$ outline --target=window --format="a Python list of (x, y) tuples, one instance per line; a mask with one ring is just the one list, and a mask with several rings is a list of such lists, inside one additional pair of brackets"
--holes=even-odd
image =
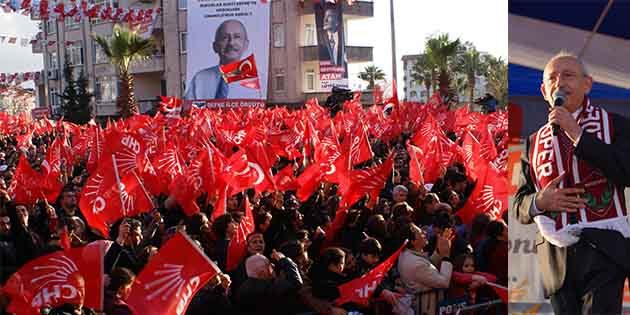
[(178, 6), (179, 10), (187, 10), (187, 0), (178, 0)]
[(315, 89), (315, 71), (311, 69), (310, 69), (306, 71), (306, 90), (308, 90), (310, 91)]
[(48, 34), (56, 33), (57, 23), (56, 19), (53, 19), (51, 18), (46, 21), (46, 29)]
[(53, 52), (49, 53), (49, 59), (48, 61), (49, 69), (54, 70), (58, 68), (57, 52)]
[(59, 100), (59, 96), (57, 95), (58, 91), (56, 88), (50, 88), (49, 91), (49, 102), (52, 108), (57, 107), (60, 105)]
[(279, 69), (278, 71), (277, 69), (274, 77), (275, 89), (277, 91), (284, 91), (285, 89), (285, 74), (283, 69)]
[(304, 33), (305, 39), (305, 44), (306, 46), (310, 46), (317, 45), (315, 38), (315, 28), (313, 24), (306, 24), (305, 27), (305, 35)]
[(83, 65), (83, 48), (80, 44), (78, 45), (73, 45), (68, 48), (70, 60), (70, 64), (74, 66), (79, 65)]
[(75, 18), (76, 17), (66, 17), (64, 20), (65, 29), (70, 30), (79, 28), (80, 24), (80, 20), (78, 23)]
[(417, 96), (417, 92), (415, 91), (411, 91), (410, 96), (412, 98), (416, 98)]
[(96, 77), (95, 84), (95, 92), (94, 90), (96, 100), (100, 102), (111, 102), (115, 101), (117, 96), (118, 90), (118, 82), (116, 76), (104, 76), (102, 77)]
[(273, 25), (273, 39), (274, 47), (284, 47), (284, 25), (281, 23), (276, 23), (274, 24)]
[(185, 32), (181, 32), (180, 35), (180, 53), (186, 53), (187, 51), (187, 33)]
[(97, 64), (103, 63), (107, 63), (108, 61), (107, 57), (101, 47), (95, 42), (93, 42), (94, 52), (94, 63)]

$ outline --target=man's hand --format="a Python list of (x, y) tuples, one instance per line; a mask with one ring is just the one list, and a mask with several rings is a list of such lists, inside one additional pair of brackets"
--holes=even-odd
[(118, 235), (116, 242), (117, 243), (121, 246), (124, 246), (128, 237), (129, 233), (129, 226), (127, 222), (122, 222), (119, 228)]
[(331, 310), (331, 315), (347, 315), (347, 311), (341, 308), (333, 306)]
[(381, 294), (382, 294), (383, 297), (388, 303), (389, 304), (393, 306), (394, 305), (398, 302), (398, 296), (401, 294), (396, 293), (386, 289), (384, 289)]
[(566, 173), (562, 173), (550, 182), (540, 191), (536, 194), (535, 203), (536, 207), (540, 210), (562, 212), (560, 211), (575, 212), (579, 209), (586, 207), (586, 200), (574, 195), (585, 192), (583, 188), (558, 188), (559, 184)]
[(281, 260), (281, 259), (285, 258), (285, 255), (283, 253), (279, 252), (274, 249), (275, 250), (272, 250), (271, 256), (272, 260), (277, 261)]
[(437, 235), (437, 237), (436, 248), (439, 255), (443, 258), (450, 257), (451, 245), (451, 241), (455, 238), (455, 234), (452, 228), (446, 228), (441, 234)]
[(548, 116), (548, 121), (551, 123), (557, 124), (567, 135), (575, 144), (575, 142), (582, 131), (582, 130), (576, 120), (572, 115), (566, 108), (562, 106), (552, 108)]

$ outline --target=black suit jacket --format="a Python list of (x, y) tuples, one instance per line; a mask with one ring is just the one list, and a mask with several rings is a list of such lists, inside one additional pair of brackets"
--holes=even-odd
[(319, 52), (320, 60), (330, 60), (331, 63), (337, 66), (345, 66), (345, 42), (343, 37), (342, 32), (337, 32), (338, 36), (337, 51), (337, 56), (332, 56), (330, 52), (332, 51), (331, 44), (325, 31), (322, 31), (318, 33)]
[[(575, 153), (577, 157), (602, 170), (608, 179), (619, 186), (630, 187), (630, 120), (616, 114), (608, 113), (613, 123), (613, 135), (611, 144), (607, 144), (600, 140), (594, 135), (584, 132), (576, 146)], [(557, 291), (563, 284), (566, 273), (566, 248), (559, 248), (549, 243), (538, 233), (536, 242), (539, 267), (542, 274), (543, 285), (545, 296), (548, 297)], [(528, 138), (526, 142), (526, 148), (521, 156), (521, 172), (519, 180), (520, 185), (511, 208), (514, 216), (523, 224), (530, 224), (534, 222), (529, 211), (536, 194), (530, 168), (529, 153), (532, 148)]]

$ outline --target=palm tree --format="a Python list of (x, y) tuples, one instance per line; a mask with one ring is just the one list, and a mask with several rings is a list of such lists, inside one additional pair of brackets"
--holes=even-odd
[(358, 78), (361, 78), (360, 79), (368, 82), (368, 86), (367, 89), (371, 91), (374, 87), (376, 81), (385, 79), (385, 73), (379, 68), (373, 65), (369, 65), (364, 68), (364, 71), (359, 73)]
[(425, 53), (431, 61), (437, 68), (439, 73), (438, 82), (439, 80), (439, 89), (440, 93), (443, 98), (447, 98), (451, 78), (450, 73), (454, 64), (454, 60), (460, 46), (460, 42), (458, 38), (452, 42), (449, 38), (448, 34), (443, 34), (428, 39), (425, 45)]
[(93, 39), (101, 48), (110, 61), (117, 69), (120, 81), (121, 90), (118, 95), (116, 104), (120, 114), (124, 118), (131, 116), (139, 112), (137, 103), (134, 94), (134, 88), (133, 75), (129, 72), (131, 63), (137, 60), (144, 60), (149, 59), (153, 52), (155, 43), (153, 38), (146, 39), (142, 37), (135, 31), (119, 25), (115, 25), (111, 37), (105, 38), (95, 34), (90, 35)]
[(500, 105), (507, 105), (508, 85), (508, 66), (506, 62), (500, 58), (496, 58), (490, 55), (486, 55), (484, 58), (484, 61), (487, 65), (487, 70), (486, 77), (487, 81), (486, 88), (498, 101)]
[(427, 56), (423, 54), (419, 57), (417, 61), (413, 66), (411, 75), (414, 80), (419, 84), (423, 84), (425, 86), (427, 93), (427, 100), (431, 97), (430, 88), (435, 86), (434, 83), (434, 77), (435, 67)]
[(474, 98), (474, 94), (476, 78), (478, 76), (486, 74), (486, 64), (483, 62), (482, 55), (477, 51), (472, 43), (466, 43), (463, 48), (466, 49), (458, 57), (458, 64), (457, 69), (463, 74), (466, 79), (467, 84), (467, 88), (469, 92), (469, 102), (472, 103)]

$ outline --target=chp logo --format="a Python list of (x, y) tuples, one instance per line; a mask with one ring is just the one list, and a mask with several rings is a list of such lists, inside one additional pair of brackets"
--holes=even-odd
[(499, 219), (501, 215), (501, 210), (503, 205), (502, 201), (495, 198), (495, 188), (491, 185), (485, 184), (483, 188), (479, 197), (476, 201), (476, 203), (482, 211), (490, 215), (491, 219), (494, 220)]
[(129, 134), (125, 134), (121, 139), (120, 142), (122, 146), (115, 154), (117, 166), (119, 170), (123, 173), (129, 172), (137, 168), (139, 156), (142, 150), (141, 141)]
[(184, 265), (164, 263), (154, 273), (156, 279), (143, 285), (143, 288), (151, 294), (146, 295), (145, 300), (149, 302), (156, 300), (166, 301), (177, 298), (178, 302), (175, 310), (177, 315), (180, 315), (184, 313), (189, 302), (200, 283), (200, 278), (195, 276), (187, 280), (183, 273)]
[(34, 277), (30, 280), (30, 284), (37, 288), (37, 292), (30, 304), (32, 308), (40, 308), (47, 305), (58, 305), (60, 301), (72, 302), (82, 304), (85, 296), (85, 281), (77, 266), (71, 259), (64, 255), (54, 257), (50, 257), (41, 265), (33, 266), (32, 272), (39, 275)]

